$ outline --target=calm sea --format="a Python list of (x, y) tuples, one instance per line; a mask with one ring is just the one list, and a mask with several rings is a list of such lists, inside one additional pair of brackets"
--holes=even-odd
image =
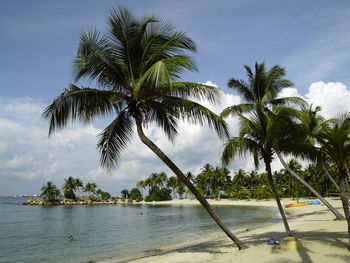
[[(146, 254), (168, 244), (191, 240), (199, 241), (209, 234), (219, 231), (219, 229), (201, 206), (169, 205), (142, 205), (78, 206), (55, 206), (51, 207), (33, 206), (25, 206), (21, 204), (29, 198), (0, 198), (0, 262), (85, 262), (112, 262)], [(257, 226), (272, 220), (276, 214), (275, 210), (260, 208), (224, 206), (214, 206), (215, 210), (232, 231)], [(68, 235), (73, 235), (75, 241), (67, 242)]]

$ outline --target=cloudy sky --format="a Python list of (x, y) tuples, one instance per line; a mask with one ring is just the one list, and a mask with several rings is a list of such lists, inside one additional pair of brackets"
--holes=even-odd
[[(350, 51), (350, 3), (346, 1), (311, 0), (307, 1), (287, 1), (237, 0), (227, 1), (197, 0), (189, 1), (151, 0), (115, 1), (73, 0), (69, 1), (21, 0), (1, 0), (0, 5), (1, 58), (0, 63), (0, 194), (38, 193), (42, 184), (52, 180), (60, 188), (64, 178), (70, 176), (79, 177), (85, 182), (94, 181), (103, 189), (114, 195), (119, 195), (121, 189), (134, 187), (137, 180), (143, 179), (153, 172), (169, 171), (136, 137), (128, 147), (114, 172), (108, 173), (99, 167), (99, 157), (96, 148), (96, 137), (107, 122), (102, 120), (85, 127), (71, 127), (48, 138), (48, 126), (40, 117), (43, 110), (72, 80), (72, 64), (81, 32), (93, 27), (103, 31), (109, 9), (125, 3), (135, 15), (154, 14), (167, 18), (194, 39), (199, 51), (193, 55), (200, 72), (183, 74), (186, 80), (217, 85), (223, 92), (222, 103), (218, 106), (206, 105), (218, 113), (225, 107), (242, 102), (238, 95), (227, 89), (227, 80), (232, 77), (245, 79), (244, 64), (253, 66), (255, 62), (265, 61), (268, 67), (279, 64), (287, 69), (287, 77), (295, 83), (294, 87), (282, 91), (281, 96), (295, 95), (303, 97), (311, 103), (322, 106), (324, 117), (335, 117), (339, 112), (350, 109)], [(223, 143), (211, 130), (182, 123), (179, 136), (172, 145), (157, 128), (150, 127), (147, 133), (173, 160), (185, 172), (190, 171), (197, 173), (206, 161), (218, 166)], [(238, 168), (253, 169), (251, 160), (238, 160), (229, 167), (233, 171)], [(230, 118), (229, 123), (233, 136), (237, 131), (237, 122)], [(276, 161), (275, 170), (280, 167)]]

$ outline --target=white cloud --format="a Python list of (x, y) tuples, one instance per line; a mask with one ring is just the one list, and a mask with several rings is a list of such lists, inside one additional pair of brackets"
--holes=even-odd
[[(0, 98), (0, 114), (4, 117), (0, 119), (0, 165), (3, 169), (0, 178), (18, 178), (15, 180), (40, 180), (44, 183), (49, 180), (60, 186), (65, 178), (69, 176), (80, 177), (84, 182), (95, 181), (102, 187), (106, 186), (107, 190), (116, 189), (123, 185), (135, 186), (137, 180), (147, 177), (150, 173), (165, 171), (172, 174), (160, 159), (138, 139), (136, 131), (133, 139), (119, 161), (115, 170), (109, 173), (99, 166), (99, 154), (96, 148), (97, 140), (96, 136), (101, 130), (97, 129), (91, 125), (84, 127), (71, 127), (56, 133), (51, 138), (47, 137), (48, 125), (39, 119), (45, 105), (39, 101), (29, 98)], [(171, 143), (160, 129), (151, 126), (144, 132), (184, 171), (199, 172), (201, 166), (207, 162), (218, 165), (224, 141), (220, 140), (214, 131), (205, 126), (194, 125), (181, 121), (179, 125), (179, 134), (176, 138), (174, 143)], [(222, 93), (222, 100), (220, 104), (214, 106), (205, 101), (200, 102), (218, 114), (226, 107), (240, 102), (240, 98), (234, 95)], [(237, 122), (232, 119), (228, 119), (232, 134), (237, 133)], [(9, 190), (9, 187), (1, 186), (0, 191)], [(212, 81), (205, 84), (216, 86)], [(38, 185), (36, 191), (39, 191), (40, 185)], [(120, 193), (116, 190), (113, 193)]]
[(325, 83), (321, 81), (320, 82), (312, 83), (307, 94), (305, 96), (306, 100), (311, 104), (315, 105), (320, 105), (322, 108), (321, 114), (326, 118), (333, 118), (346, 111), (350, 111), (350, 91), (343, 83), (339, 82), (333, 82)]

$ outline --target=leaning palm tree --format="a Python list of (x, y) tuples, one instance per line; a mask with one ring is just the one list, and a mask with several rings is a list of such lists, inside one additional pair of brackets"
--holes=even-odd
[(201, 124), (207, 123), (210, 127), (214, 128), (221, 138), (225, 138), (228, 134), (228, 130), (222, 118), (200, 104), (189, 99), (189, 97), (197, 99), (203, 98), (213, 102), (218, 102), (218, 89), (197, 83), (180, 81), (181, 73), (185, 70), (196, 70), (196, 65), (186, 53), (197, 50), (194, 42), (182, 32), (176, 31), (174, 27), (164, 20), (152, 16), (139, 19), (135, 18), (127, 9), (123, 7), (110, 12), (107, 34), (102, 34), (94, 30), (82, 34), (76, 58), (74, 62), (76, 81), (82, 78), (87, 78), (93, 80), (97, 83), (97, 88), (78, 87), (72, 84), (44, 110), (43, 117), (50, 121), (49, 136), (55, 131), (65, 127), (72, 120), (87, 123), (101, 116), (115, 116), (111, 124), (107, 126), (99, 136), (98, 148), (101, 156), (100, 161), (103, 166), (112, 169), (131, 139), (134, 131), (133, 127), (136, 123), (137, 133), (142, 142), (147, 146), (164, 162), (193, 193), (207, 211), (220, 227), (237, 245), (241, 249), (246, 247), (240, 240), (235, 237), (219, 218), (208, 203), (181, 171), (144, 133), (144, 129), (151, 124), (155, 124), (162, 128), (169, 139), (173, 141), (178, 131), (178, 120), (187, 119), (192, 123)]
[(290, 117), (292, 109), (278, 106), (274, 106), (268, 110), (270, 111), (262, 111), (260, 107), (252, 108), (253, 109), (248, 118), (241, 114), (238, 114), (240, 122), (240, 132), (238, 137), (232, 137), (226, 144), (222, 156), (223, 165), (227, 165), (238, 156), (245, 158), (248, 153), (252, 154), (256, 168), (260, 166), (259, 159), (262, 159), (264, 163), (270, 185), (272, 189), (287, 235), (292, 235), (282, 206), (279, 197), (272, 174), (271, 165), (274, 153), (274, 145), (283, 138), (286, 131), (292, 121)]
[[(317, 114), (321, 109), (320, 107), (312, 108), (312, 104), (309, 108), (303, 105), (302, 109), (297, 116), (297, 117), (300, 122), (298, 125), (292, 125), (289, 131), (284, 138), (284, 139), (279, 142), (279, 145), (275, 145), (274, 149), (280, 161), (287, 171), (291, 174), (308, 189), (322, 202), (326, 205), (329, 210), (335, 215), (338, 220), (345, 220), (344, 216), (342, 215), (307, 182), (290, 168), (282, 156), (282, 152), (303, 158), (311, 160), (318, 160), (318, 163), (323, 163), (320, 165), (326, 173), (327, 171), (323, 161), (327, 159), (322, 153), (315, 148), (316, 143), (316, 139), (322, 131), (327, 122), (321, 116)], [(337, 185), (331, 176), (327, 174), (328, 178), (337, 186)]]
[(46, 201), (52, 202), (56, 200), (60, 194), (60, 192), (52, 182), (47, 182), (47, 184), (42, 186), (41, 188), (41, 192), (40, 196)]
[(348, 248), (350, 251), (350, 215), (348, 203), (348, 199), (346, 195), (345, 186), (345, 182), (347, 175), (346, 171), (349, 169), (350, 159), (350, 113), (346, 113), (337, 119), (332, 119), (328, 124), (324, 125), (322, 130), (317, 137), (317, 140), (321, 146), (320, 149), (332, 162), (337, 167), (337, 171), (339, 179), (340, 195), (344, 212), (348, 227), (348, 237), (349, 239)]
[[(259, 155), (264, 160), (269, 181), (275, 196), (283, 221), (287, 234), (290, 235), (290, 230), (274, 184), (270, 165), (272, 160), (273, 152), (273, 146), (275, 142), (271, 136), (275, 133), (268, 125), (275, 124), (275, 129), (279, 129), (278, 124), (285, 125), (280, 117), (287, 117), (288, 109), (282, 106), (295, 105), (301, 105), (305, 103), (301, 98), (295, 97), (278, 98), (278, 93), (284, 88), (293, 86), (292, 82), (284, 78), (286, 73), (285, 69), (277, 65), (266, 71), (264, 62), (260, 64), (255, 62), (255, 72), (247, 65), (244, 66), (248, 77), (248, 82), (244, 80), (240, 79), (231, 78), (228, 83), (228, 87), (233, 89), (243, 96), (244, 103), (237, 105), (230, 106), (223, 110), (220, 116), (227, 117), (230, 115), (239, 116), (241, 123), (241, 129), (240, 136), (230, 140), (226, 145), (222, 158), (224, 164), (228, 164), (238, 152), (243, 155), (243, 151), (247, 150), (253, 154), (255, 158)], [(277, 111), (273, 109), (278, 106), (285, 108), (277, 110), (283, 115), (276, 118)], [(255, 159), (255, 165), (258, 166), (259, 160)], [(244, 114), (250, 114), (251, 118), (245, 117)], [(255, 126), (248, 130), (250, 123)], [(253, 134), (256, 132), (261, 132), (261, 134)]]

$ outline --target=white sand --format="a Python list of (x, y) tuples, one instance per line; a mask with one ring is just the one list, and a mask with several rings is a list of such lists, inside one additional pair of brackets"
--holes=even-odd
[[(206, 242), (198, 244), (182, 244), (182, 248), (173, 249), (169, 252), (165, 252), (171, 248), (177, 248), (172, 246), (167, 247), (157, 255), (132, 261), (134, 263), (176, 263), (193, 262), (197, 263), (202, 262), (229, 262), (246, 263), (250, 262), (277, 263), (295, 263), (299, 262), (310, 263), (316, 263), (323, 262), (327, 263), (340, 262), (350, 262), (350, 252), (346, 249), (347, 241), (347, 227), (345, 221), (334, 221), (335, 217), (324, 205), (313, 205), (286, 209), (286, 211), (291, 217), (288, 221), (293, 234), (296, 237), (301, 241), (305, 249), (297, 250), (283, 250), (267, 244), (269, 237), (279, 241), (286, 236), (283, 224), (282, 222), (272, 223), (266, 226), (253, 230), (241, 233), (237, 235), (242, 241), (249, 245), (248, 249), (241, 251), (225, 236), (221, 233), (214, 235), (212, 239)], [(221, 201), (210, 200), (210, 204), (231, 205), (262, 206), (267, 207), (276, 207), (276, 203), (274, 200), (266, 201), (239, 201), (219, 200)], [(198, 204), (197, 200), (175, 200), (160, 203), (167, 204)], [(341, 201), (334, 199), (327, 199), (330, 203), (342, 212)], [(290, 199), (281, 200), (283, 205), (294, 202), (296, 202)]]

